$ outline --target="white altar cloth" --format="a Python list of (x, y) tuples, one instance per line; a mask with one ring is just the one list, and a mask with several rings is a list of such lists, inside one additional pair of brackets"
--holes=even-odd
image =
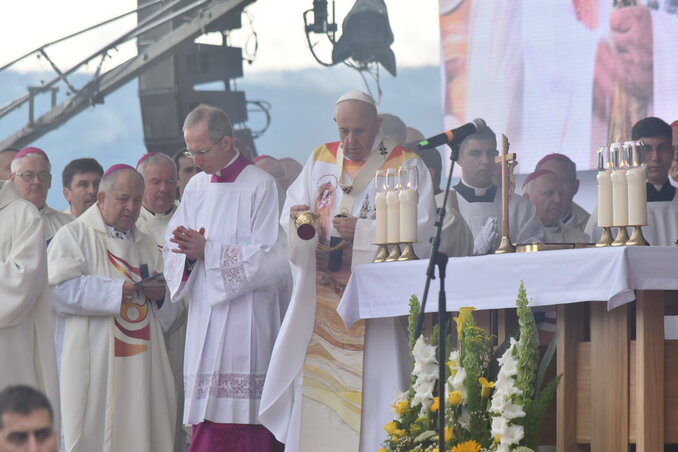
[[(607, 301), (609, 310), (635, 299), (634, 290), (678, 290), (678, 247), (609, 247), (599, 249), (595, 248), (452, 258), (448, 261), (445, 284), (448, 312), (467, 306), (482, 309), (514, 308), (521, 279), (523, 280), (531, 307), (588, 301)], [(386, 436), (383, 426), (393, 418), (391, 406), (394, 390), (406, 390), (409, 383), (409, 353), (406, 335), (406, 318), (396, 318), (409, 314), (409, 299), (412, 294), (422, 297), (428, 264), (427, 260), (359, 265), (354, 269), (337, 311), (348, 327), (361, 318), (366, 320), (365, 350), (363, 372), (363, 409), (360, 452), (377, 451)], [(437, 312), (439, 283), (437, 278), (430, 285), (426, 312)]]
[[(634, 290), (678, 290), (678, 247), (607, 247), (525, 253), (451, 258), (447, 264), (445, 286), (448, 311), (456, 311), (461, 307), (469, 306), (478, 309), (514, 308), (520, 282), (524, 282), (531, 307), (597, 300), (608, 301), (608, 310), (635, 300)], [(401, 316), (409, 314), (408, 298), (413, 294), (422, 297), (428, 264), (427, 260), (359, 265), (355, 268), (337, 310), (348, 328), (357, 320)], [(427, 313), (437, 311), (439, 283), (437, 277), (430, 286), (426, 309)]]

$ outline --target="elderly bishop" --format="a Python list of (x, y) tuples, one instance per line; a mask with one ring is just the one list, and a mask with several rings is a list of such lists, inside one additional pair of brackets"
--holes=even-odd
[(0, 222), (2, 232), (0, 239), (0, 387), (4, 388), (11, 385), (26, 384), (36, 387), (44, 391), (54, 406), (58, 408), (58, 394), (57, 377), (47, 283), (47, 264), (44, 237), (44, 226), (39, 213), (33, 204), (21, 198), (12, 183), (0, 181)]
[[(319, 146), (311, 154), (300, 175), (289, 188), (280, 223), (288, 232), (294, 287), (290, 308), (277, 342), (262, 400), (261, 419), (286, 445), (286, 451), (349, 451), (376, 450), (382, 426), (388, 421), (389, 407), (376, 406), (370, 398), (374, 388), (384, 385), (402, 389), (399, 371), (371, 373), (371, 367), (363, 367), (363, 362), (379, 362), (389, 366), (397, 362), (406, 362), (408, 354), (406, 327), (391, 319), (379, 325), (397, 344), (393, 355), (387, 355), (371, 347), (372, 330), (361, 321), (347, 330), (336, 310), (354, 266), (371, 262), (378, 248), (373, 245), (375, 226), (375, 189), (373, 181), (376, 170), (412, 166), (418, 169), (419, 181), (416, 255), (428, 257), (436, 209), (430, 175), (423, 161), (414, 153), (398, 145), (383, 133), (374, 100), (367, 94), (357, 90), (344, 94), (336, 103), (335, 120), (341, 140)], [(319, 215), (318, 240), (300, 240), (292, 216), (309, 209)], [(466, 235), (450, 238), (461, 242), (459, 250), (467, 249), (468, 228), (463, 224)], [(463, 222), (456, 211), (457, 220)]]
[(134, 226), (140, 211), (144, 186), (143, 178), (129, 165), (114, 165), (104, 175), (99, 186), (98, 201), (73, 222), (58, 231), (48, 249), (49, 273), (53, 309), (57, 315), (57, 352), (60, 357), (60, 376), (65, 451), (171, 451), (173, 446), (176, 406), (173, 380), (165, 347), (161, 325), (170, 324), (176, 315), (173, 304), (164, 302), (165, 286), (161, 279), (141, 282), (144, 276), (162, 272), (162, 258), (155, 241)]

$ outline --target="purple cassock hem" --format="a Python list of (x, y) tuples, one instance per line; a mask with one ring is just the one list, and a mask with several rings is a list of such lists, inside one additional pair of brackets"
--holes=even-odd
[(241, 152), (234, 162), (225, 168), (224, 168), (218, 173), (212, 175), (211, 180), (212, 183), (231, 183), (235, 181), (239, 175), (247, 166), (251, 164), (243, 155)]
[(284, 445), (276, 440), (273, 434), (262, 425), (240, 424), (230, 424), (216, 423), (206, 420), (201, 423), (193, 426), (192, 439), (189, 452), (284, 452)]

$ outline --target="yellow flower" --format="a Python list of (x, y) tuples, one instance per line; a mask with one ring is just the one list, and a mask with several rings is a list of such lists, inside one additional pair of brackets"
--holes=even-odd
[(394, 407), (397, 414), (402, 415), (406, 413), (409, 408), (409, 402), (410, 401), (407, 400), (399, 402)]
[(401, 437), (406, 435), (406, 431), (403, 429), (396, 429), (393, 433), (393, 435), (397, 437)]
[(433, 404), (432, 402), (431, 408), (430, 406), (431, 411), (436, 412), (438, 411), (440, 403), (439, 398), (440, 397), (434, 397)]
[(453, 447), (450, 452), (480, 452), (481, 446), (477, 441), (471, 440), (459, 444)]
[(458, 339), (461, 339), (462, 335), (462, 326), (467, 316), (472, 314), (471, 313), (476, 309), (472, 307), (462, 307), (459, 311), (459, 316), (453, 318), (457, 324)]
[(377, 451), (380, 452), (389, 452), (388, 450), (384, 448), (381, 448)]
[(385, 425), (384, 429), (387, 433), (391, 435), (395, 433), (395, 432), (398, 428), (398, 423), (395, 421), (391, 421)]
[(485, 398), (489, 397), (490, 393), (492, 389), (495, 385), (495, 383), (487, 380), (486, 378), (482, 377), (479, 378), (479, 383), (482, 385), (481, 396)]
[(501, 440), (501, 436), (500, 434), (496, 434), (493, 439), (495, 443), (499, 443)]
[(448, 397), (448, 402), (453, 405), (457, 406), (462, 402), (463, 396), (461, 392), (462, 391), (456, 390), (455, 391), (451, 391)]
[(444, 438), (445, 442), (448, 442), (452, 440), (454, 436), (452, 428), (446, 426), (444, 430)]

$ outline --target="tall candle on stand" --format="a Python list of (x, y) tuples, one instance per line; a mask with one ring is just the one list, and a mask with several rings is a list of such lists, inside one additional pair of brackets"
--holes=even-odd
[(601, 146), (597, 153), (598, 161), (598, 169), (599, 171), (597, 176), (598, 190), (598, 227), (602, 228), (613, 226), (613, 210), (611, 173), (607, 169), (609, 166), (609, 148), (606, 146)]
[(375, 197), (376, 219), (375, 244), (385, 244), (388, 242), (387, 233), (387, 204), (386, 200), (387, 194), (387, 189), (386, 170), (377, 170), (375, 177), (375, 186), (376, 192)]
[(416, 167), (402, 167), (398, 170), (401, 188), (399, 193), (400, 215), (400, 243), (414, 243), (417, 239), (417, 213), (418, 195), (417, 191), (418, 185), (418, 173)]
[(400, 242), (400, 211), (399, 196), (397, 184), (397, 175), (395, 169), (387, 169), (387, 177), (389, 190), (386, 194), (387, 216), (387, 242), (394, 244)]
[(635, 141), (623, 143), (629, 156), (629, 168), (626, 175), (627, 180), (628, 200), (628, 224), (632, 226), (642, 226), (647, 224), (647, 207), (646, 170), (641, 153), (642, 143)]
[(615, 168), (612, 172), (611, 178), (612, 188), (613, 210), (613, 225), (619, 227), (624, 227), (628, 225), (628, 188), (626, 178), (626, 170), (627, 162), (623, 155), (623, 151), (622, 146), (618, 143), (613, 143), (611, 147), (611, 155)]

